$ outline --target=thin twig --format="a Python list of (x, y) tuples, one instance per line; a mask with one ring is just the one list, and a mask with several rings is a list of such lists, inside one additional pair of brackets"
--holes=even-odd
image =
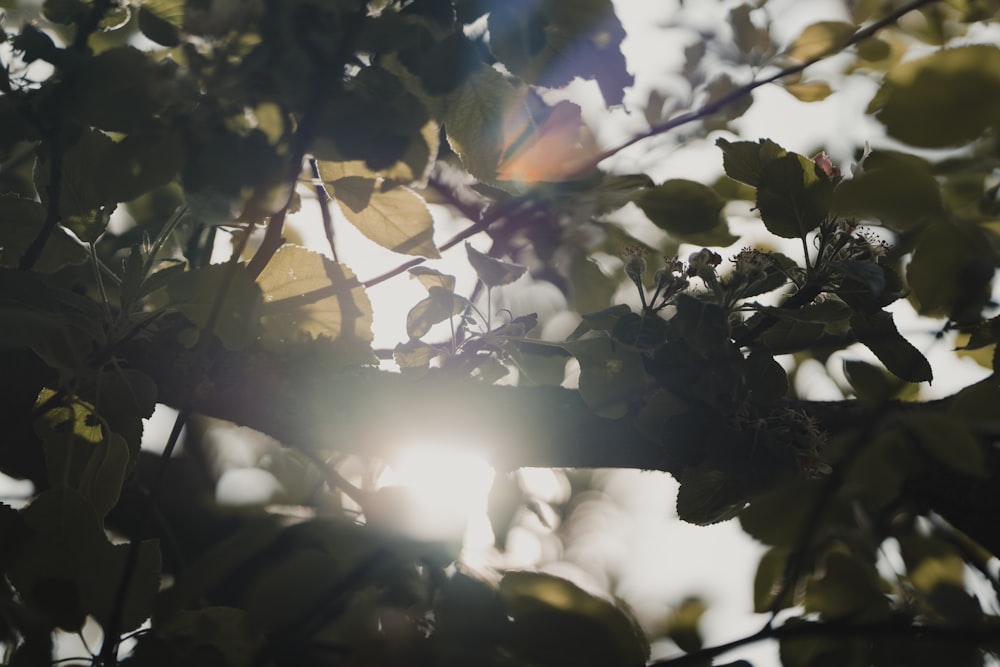
[(783, 69), (774, 74), (739, 87), (716, 100), (712, 101), (693, 111), (683, 113), (661, 123), (655, 124), (645, 131), (637, 134), (620, 144), (603, 151), (588, 161), (575, 171), (575, 176), (582, 176), (596, 167), (600, 162), (641, 141), (667, 132), (682, 126), (711, 116), (760, 87), (800, 73), (809, 67), (873, 36), (879, 31), (910, 12), (941, 0), (914, 0), (891, 12), (884, 17), (857, 31), (835, 51), (821, 54), (795, 65)]
[(317, 158), (310, 158), (309, 162), (314, 179), (314, 188), (320, 208), (324, 232), (330, 248), (333, 261), (339, 262), (334, 237), (334, 233), (332, 217), (330, 209), (330, 197), (322, 180)]

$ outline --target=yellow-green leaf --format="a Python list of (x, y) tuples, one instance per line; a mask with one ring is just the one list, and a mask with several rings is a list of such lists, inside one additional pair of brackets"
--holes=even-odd
[(831, 95), (833, 91), (828, 83), (819, 81), (813, 82), (805, 82), (785, 85), (785, 90), (801, 102), (815, 102), (824, 100)]
[(789, 57), (796, 60), (805, 61), (833, 53), (841, 49), (855, 32), (855, 26), (849, 23), (834, 21), (824, 21), (812, 24), (806, 27), (793, 43), (788, 52)]
[(370, 179), (355, 176), (338, 179), (332, 183), (333, 192), (345, 218), (368, 238), (383, 247), (395, 252), (432, 258), (441, 257), (433, 241), (433, 218), (423, 199), (410, 189), (400, 186), (382, 189), (377, 182)]
[(350, 270), (318, 253), (296, 246), (286, 245), (275, 254), (258, 278), (264, 301), (261, 311), (262, 341), (267, 345), (321, 338), (336, 340), (348, 346), (351, 353), (344, 363), (363, 363), (369, 361), (371, 356), (369, 345), (372, 339), (372, 307), (366, 293)]

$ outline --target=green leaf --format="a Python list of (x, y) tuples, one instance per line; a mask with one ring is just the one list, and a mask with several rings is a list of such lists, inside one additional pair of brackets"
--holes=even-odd
[(746, 359), (744, 366), (746, 379), (752, 400), (763, 404), (772, 403), (783, 397), (788, 390), (788, 379), (784, 368), (768, 352), (761, 350), (753, 350)]
[(774, 160), (786, 155), (786, 150), (769, 139), (761, 139), (757, 142), (742, 141), (738, 142), (730, 142), (721, 138), (716, 141), (716, 145), (723, 151), (723, 167), (729, 178), (756, 188), (760, 180), (763, 169)]
[[(755, 574), (753, 587), (754, 613), (766, 613), (787, 608), (794, 605), (793, 591), (785, 585), (785, 576), (789, 550), (785, 547), (772, 547), (766, 551), (760, 560)], [(782, 598), (776, 599), (780, 593)]]
[(347, 177), (332, 183), (334, 195), (345, 217), (370, 240), (391, 251), (430, 258), (439, 258), (440, 254), (433, 241), (433, 220), (425, 201), (410, 189), (400, 186), (384, 189), (371, 180), (357, 177)]
[(520, 103), (518, 94), (509, 81), (499, 71), (483, 63), (461, 86), (443, 98), (443, 120), (449, 143), (453, 151), (459, 155), (466, 170), (475, 177), (485, 182), (494, 182), (504, 144), (502, 118), (504, 111)]
[(910, 263), (907, 268), (907, 281), (912, 290), (912, 297), (920, 314), (949, 316), (959, 322), (978, 321), (981, 311), (989, 303), (996, 259), (995, 251), (979, 229), (944, 223), (939, 223), (930, 226), (920, 235)]
[(996, 128), (1000, 115), (1000, 49), (992, 45), (972, 45), (940, 50), (930, 56), (901, 63), (889, 71), (868, 108), (885, 127), (890, 136), (912, 145), (927, 148), (943, 148), (974, 140), (990, 128)]
[(450, 292), (454, 291), (456, 283), (455, 277), (427, 267), (422, 266), (418, 266), (409, 270), (410, 277), (417, 279), (425, 288), (429, 290), (433, 287), (439, 287)]
[(708, 232), (722, 223), (721, 214), (725, 201), (712, 189), (700, 183), (684, 179), (673, 179), (654, 187), (640, 190), (635, 197), (634, 201), (651, 221), (664, 231), (680, 237), (684, 237)]
[(418, 303), (408, 312), (406, 326), (408, 336), (412, 339), (419, 338), (427, 334), (433, 326), (463, 312), (466, 306), (466, 301), (452, 292), (436, 286), (431, 286), (427, 297)]
[(821, 488), (815, 480), (798, 479), (780, 485), (751, 499), (749, 505), (738, 515), (744, 532), (763, 543), (772, 546), (794, 546), (799, 540), (807, 521), (811, 519)]
[(200, 328), (207, 327), (211, 318), (215, 315), (211, 331), (228, 349), (237, 350), (246, 348), (256, 340), (260, 332), (259, 317), (263, 301), (261, 289), (244, 267), (225, 264), (216, 264), (178, 274), (167, 284), (170, 306), (177, 309), (195, 325)]
[(372, 340), (372, 306), (365, 291), (348, 268), (317, 253), (298, 246), (284, 245), (268, 262), (257, 281), (262, 294), (261, 321), (261, 340), (265, 345), (276, 346), (316, 339), (334, 340), (336, 352), (343, 355), (343, 365), (368, 364), (372, 359), (370, 344)]
[[(28, 541), (8, 575), (21, 594), (35, 605), (42, 603), (38, 598), (38, 585), (52, 580), (64, 582), (76, 591), (67, 600), (76, 599), (82, 611), (95, 617), (98, 622), (106, 627), (112, 614), (130, 546), (126, 544), (114, 546), (108, 541), (98, 515), (88, 501), (73, 490), (58, 486), (42, 493), (22, 512), (25, 523), (34, 533), (32, 539)], [(153, 599), (159, 586), (160, 556), (156, 542), (146, 541), (140, 545), (136, 564), (126, 597), (120, 631), (127, 632), (139, 626), (151, 613)]]
[(183, 26), (185, 12), (186, 0), (145, 0), (139, 9), (138, 18), (138, 25), (141, 32), (149, 39), (164, 46), (173, 47), (180, 44), (180, 31)]
[(681, 650), (687, 653), (698, 651), (703, 645), (703, 640), (699, 625), (700, 621), (708, 607), (702, 599), (697, 597), (690, 597), (683, 600), (679, 606), (671, 613), (667, 621), (666, 636), (672, 640)]
[(789, 58), (802, 61), (806, 61), (840, 51), (854, 34), (856, 28), (853, 24), (835, 21), (823, 21), (808, 25), (795, 40), (787, 52)]
[(130, 46), (121, 46), (108, 49), (87, 60), (77, 76), (77, 93), (71, 111), (82, 124), (110, 131), (131, 132), (148, 126), (162, 107), (161, 91), (167, 90), (168, 78), (172, 76), (168, 68), (157, 64), (146, 54)]
[(169, 646), (171, 658), (183, 664), (202, 666), (211, 661), (227, 667), (250, 667), (257, 663), (265, 644), (265, 639), (257, 629), (252, 626), (248, 615), (244, 610), (230, 607), (212, 606), (191, 610), (180, 610), (164, 618), (154, 617), (151, 632), (140, 634), (128, 662), (139, 664), (160, 664), (163, 659), (164, 645)]
[(930, 165), (924, 160), (907, 154), (888, 151), (876, 151), (865, 161), (863, 171), (852, 179), (841, 181), (833, 191), (831, 207), (837, 214), (879, 220), (894, 230), (906, 231), (939, 219), (945, 214), (939, 185), (932, 173)]
[(652, 351), (663, 345), (667, 341), (668, 331), (668, 323), (657, 315), (652, 313), (641, 315), (634, 313), (627, 313), (618, 320), (611, 333), (613, 340), (629, 348), (641, 351)]
[(55, 23), (70, 25), (74, 23), (83, 15), (90, 10), (87, 5), (83, 0), (45, 0), (42, 8), (42, 12), (46, 19)]
[(514, 652), (532, 662), (560, 667), (606, 667), (610, 665), (641, 666), (649, 656), (649, 647), (637, 623), (618, 607), (586, 592), (568, 581), (543, 573), (515, 571), (506, 573), (500, 583), (499, 594), (511, 621), (510, 639)]
[(857, 311), (851, 316), (850, 324), (859, 341), (872, 351), (890, 372), (906, 382), (930, 382), (933, 378), (933, 373), (929, 363), (922, 353), (918, 350), (897, 331), (891, 314), (884, 311), (869, 313)]
[(503, 262), (473, 248), (470, 243), (466, 241), (465, 246), (469, 262), (479, 278), (487, 288), (495, 287), (512, 283), (525, 274), (526, 267), (510, 263)]
[(926, 413), (908, 415), (902, 426), (920, 443), (927, 453), (939, 461), (961, 473), (980, 478), (987, 478), (986, 456), (982, 446), (970, 430), (966, 422), (950, 415)]
[(681, 474), (676, 506), (678, 516), (681, 520), (697, 525), (709, 525), (730, 519), (738, 515), (746, 504), (746, 490), (733, 475), (713, 468), (707, 464), (701, 464), (687, 469)]
[(832, 184), (813, 161), (800, 155), (792, 153), (772, 160), (762, 167), (758, 184), (756, 204), (765, 225), (770, 232), (784, 238), (804, 238), (806, 234), (815, 228), (828, 217)]
[(887, 374), (883, 369), (863, 361), (846, 359), (843, 365), (845, 376), (858, 398), (864, 400), (877, 403), (883, 402), (892, 398), (898, 393), (902, 386), (898, 379)]
[(805, 590), (804, 605), (807, 612), (817, 612), (825, 619), (882, 620), (889, 614), (888, 601), (879, 588), (879, 582), (873, 563), (864, 563), (858, 558), (845, 553), (835, 551), (827, 555), (821, 576), (808, 579)]
[(599, 337), (564, 343), (559, 345), (576, 358), (580, 366), (579, 388), (581, 396), (588, 406), (599, 415), (610, 418), (619, 418), (626, 414), (628, 402), (641, 392), (647, 381), (642, 360), (642, 353), (614, 346), (612, 339)]
[[(45, 208), (41, 203), (10, 194), (0, 195), (0, 265), (11, 268), (17, 267), (22, 256), (41, 231), (46, 213)], [(33, 270), (46, 273), (51, 273), (69, 264), (80, 264), (87, 260), (88, 255), (84, 248), (77, 242), (61, 227), (56, 227), (50, 236)]]

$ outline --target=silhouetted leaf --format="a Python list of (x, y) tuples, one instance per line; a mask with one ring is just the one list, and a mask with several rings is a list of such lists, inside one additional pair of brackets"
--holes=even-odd
[(746, 491), (732, 474), (715, 469), (705, 463), (684, 471), (679, 480), (680, 486), (677, 497), (676, 508), (678, 516), (681, 520), (698, 525), (710, 525), (736, 517), (746, 504)]
[(725, 202), (714, 190), (700, 183), (684, 179), (672, 179), (654, 187), (643, 189), (636, 194), (634, 201), (654, 224), (669, 233), (683, 237), (707, 232), (721, 223), (721, 212)]
[(207, 326), (214, 317), (211, 330), (227, 348), (234, 350), (245, 348), (257, 339), (260, 330), (259, 317), (263, 301), (261, 289), (244, 267), (225, 264), (217, 264), (178, 274), (167, 285), (171, 306), (177, 309), (199, 328)]
[(755, 188), (758, 186), (763, 169), (774, 160), (786, 155), (786, 151), (777, 144), (767, 139), (762, 139), (757, 142), (744, 141), (736, 142), (730, 142), (724, 139), (717, 139), (716, 144), (723, 152), (723, 164), (726, 174), (732, 179)]
[(811, 160), (794, 153), (775, 158), (761, 168), (757, 191), (756, 204), (765, 225), (771, 233), (786, 238), (801, 238), (814, 229), (828, 216), (832, 184)]
[(642, 351), (652, 351), (664, 344), (667, 339), (668, 327), (666, 321), (652, 313), (641, 315), (634, 313), (628, 313), (619, 319), (613, 329), (611, 334), (614, 341), (630, 348)]
[(788, 379), (785, 370), (779, 363), (775, 361), (773, 356), (762, 350), (754, 350), (747, 356), (745, 364), (745, 375), (751, 398), (755, 401), (762, 403), (770, 403), (776, 401), (784, 396), (788, 389)]
[(953, 416), (929, 413), (908, 415), (903, 426), (923, 447), (928, 454), (957, 471), (975, 477), (984, 478), (987, 474), (986, 457), (982, 446), (964, 422)]
[(568, 581), (547, 574), (515, 571), (506, 573), (500, 583), (500, 596), (512, 621), (511, 640), (515, 652), (529, 659), (560, 667), (603, 667), (608, 665), (641, 666), (649, 655), (649, 648), (637, 624), (621, 610), (610, 603), (586, 592)]
[(913, 145), (928, 148), (953, 146), (976, 138), (989, 128), (995, 127), (1000, 116), (1000, 50), (996, 46), (981, 44), (945, 49), (926, 57), (902, 63), (890, 70), (868, 109), (886, 128), (890, 136)]
[(901, 379), (908, 382), (930, 382), (933, 378), (933, 373), (929, 363), (922, 353), (918, 350), (898, 332), (891, 314), (884, 311), (869, 313), (857, 311), (851, 317), (851, 328), (861, 342), (875, 354), (888, 370)]
[(837, 214), (879, 220), (894, 230), (906, 231), (938, 219), (944, 214), (939, 185), (933, 176), (930, 165), (918, 157), (890, 151), (876, 151), (865, 161), (863, 171), (852, 178), (839, 183), (833, 192), (831, 207)]
[(866, 563), (851, 555), (839, 552), (832, 552), (826, 556), (821, 575), (813, 577), (806, 583), (804, 605), (807, 611), (820, 613), (824, 619), (840, 619), (849, 618), (868, 621), (883, 620), (889, 613), (888, 601), (879, 588), (878, 578), (873, 563)]
[(885, 371), (878, 367), (863, 361), (846, 359), (843, 364), (845, 376), (858, 398), (877, 403), (891, 399), (898, 393), (902, 386), (897, 378), (889, 376)]
[(990, 285), (993, 277), (996, 255), (980, 231), (974, 228), (944, 223), (929, 226), (920, 236), (911, 261), (907, 268), (907, 279), (919, 313), (930, 315), (947, 315), (960, 322), (977, 321), (982, 310), (990, 300)]
[(623, 417), (627, 409), (627, 401), (635, 396), (642, 386), (645, 379), (641, 353), (615, 346), (611, 339), (603, 337), (576, 340), (560, 344), (580, 363), (580, 375), (579, 386), (582, 397), (591, 409), (603, 416), (611, 418)]

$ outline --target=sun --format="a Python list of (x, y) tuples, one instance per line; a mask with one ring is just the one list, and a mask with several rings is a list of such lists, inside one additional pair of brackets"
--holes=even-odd
[(495, 473), (484, 453), (468, 443), (442, 440), (423, 440), (417, 438), (402, 444), (377, 480), (378, 492), (385, 502), (377, 511), (380, 520), (419, 539), (461, 539), (466, 548), (477, 548), (493, 542), (486, 514), (488, 496)]

